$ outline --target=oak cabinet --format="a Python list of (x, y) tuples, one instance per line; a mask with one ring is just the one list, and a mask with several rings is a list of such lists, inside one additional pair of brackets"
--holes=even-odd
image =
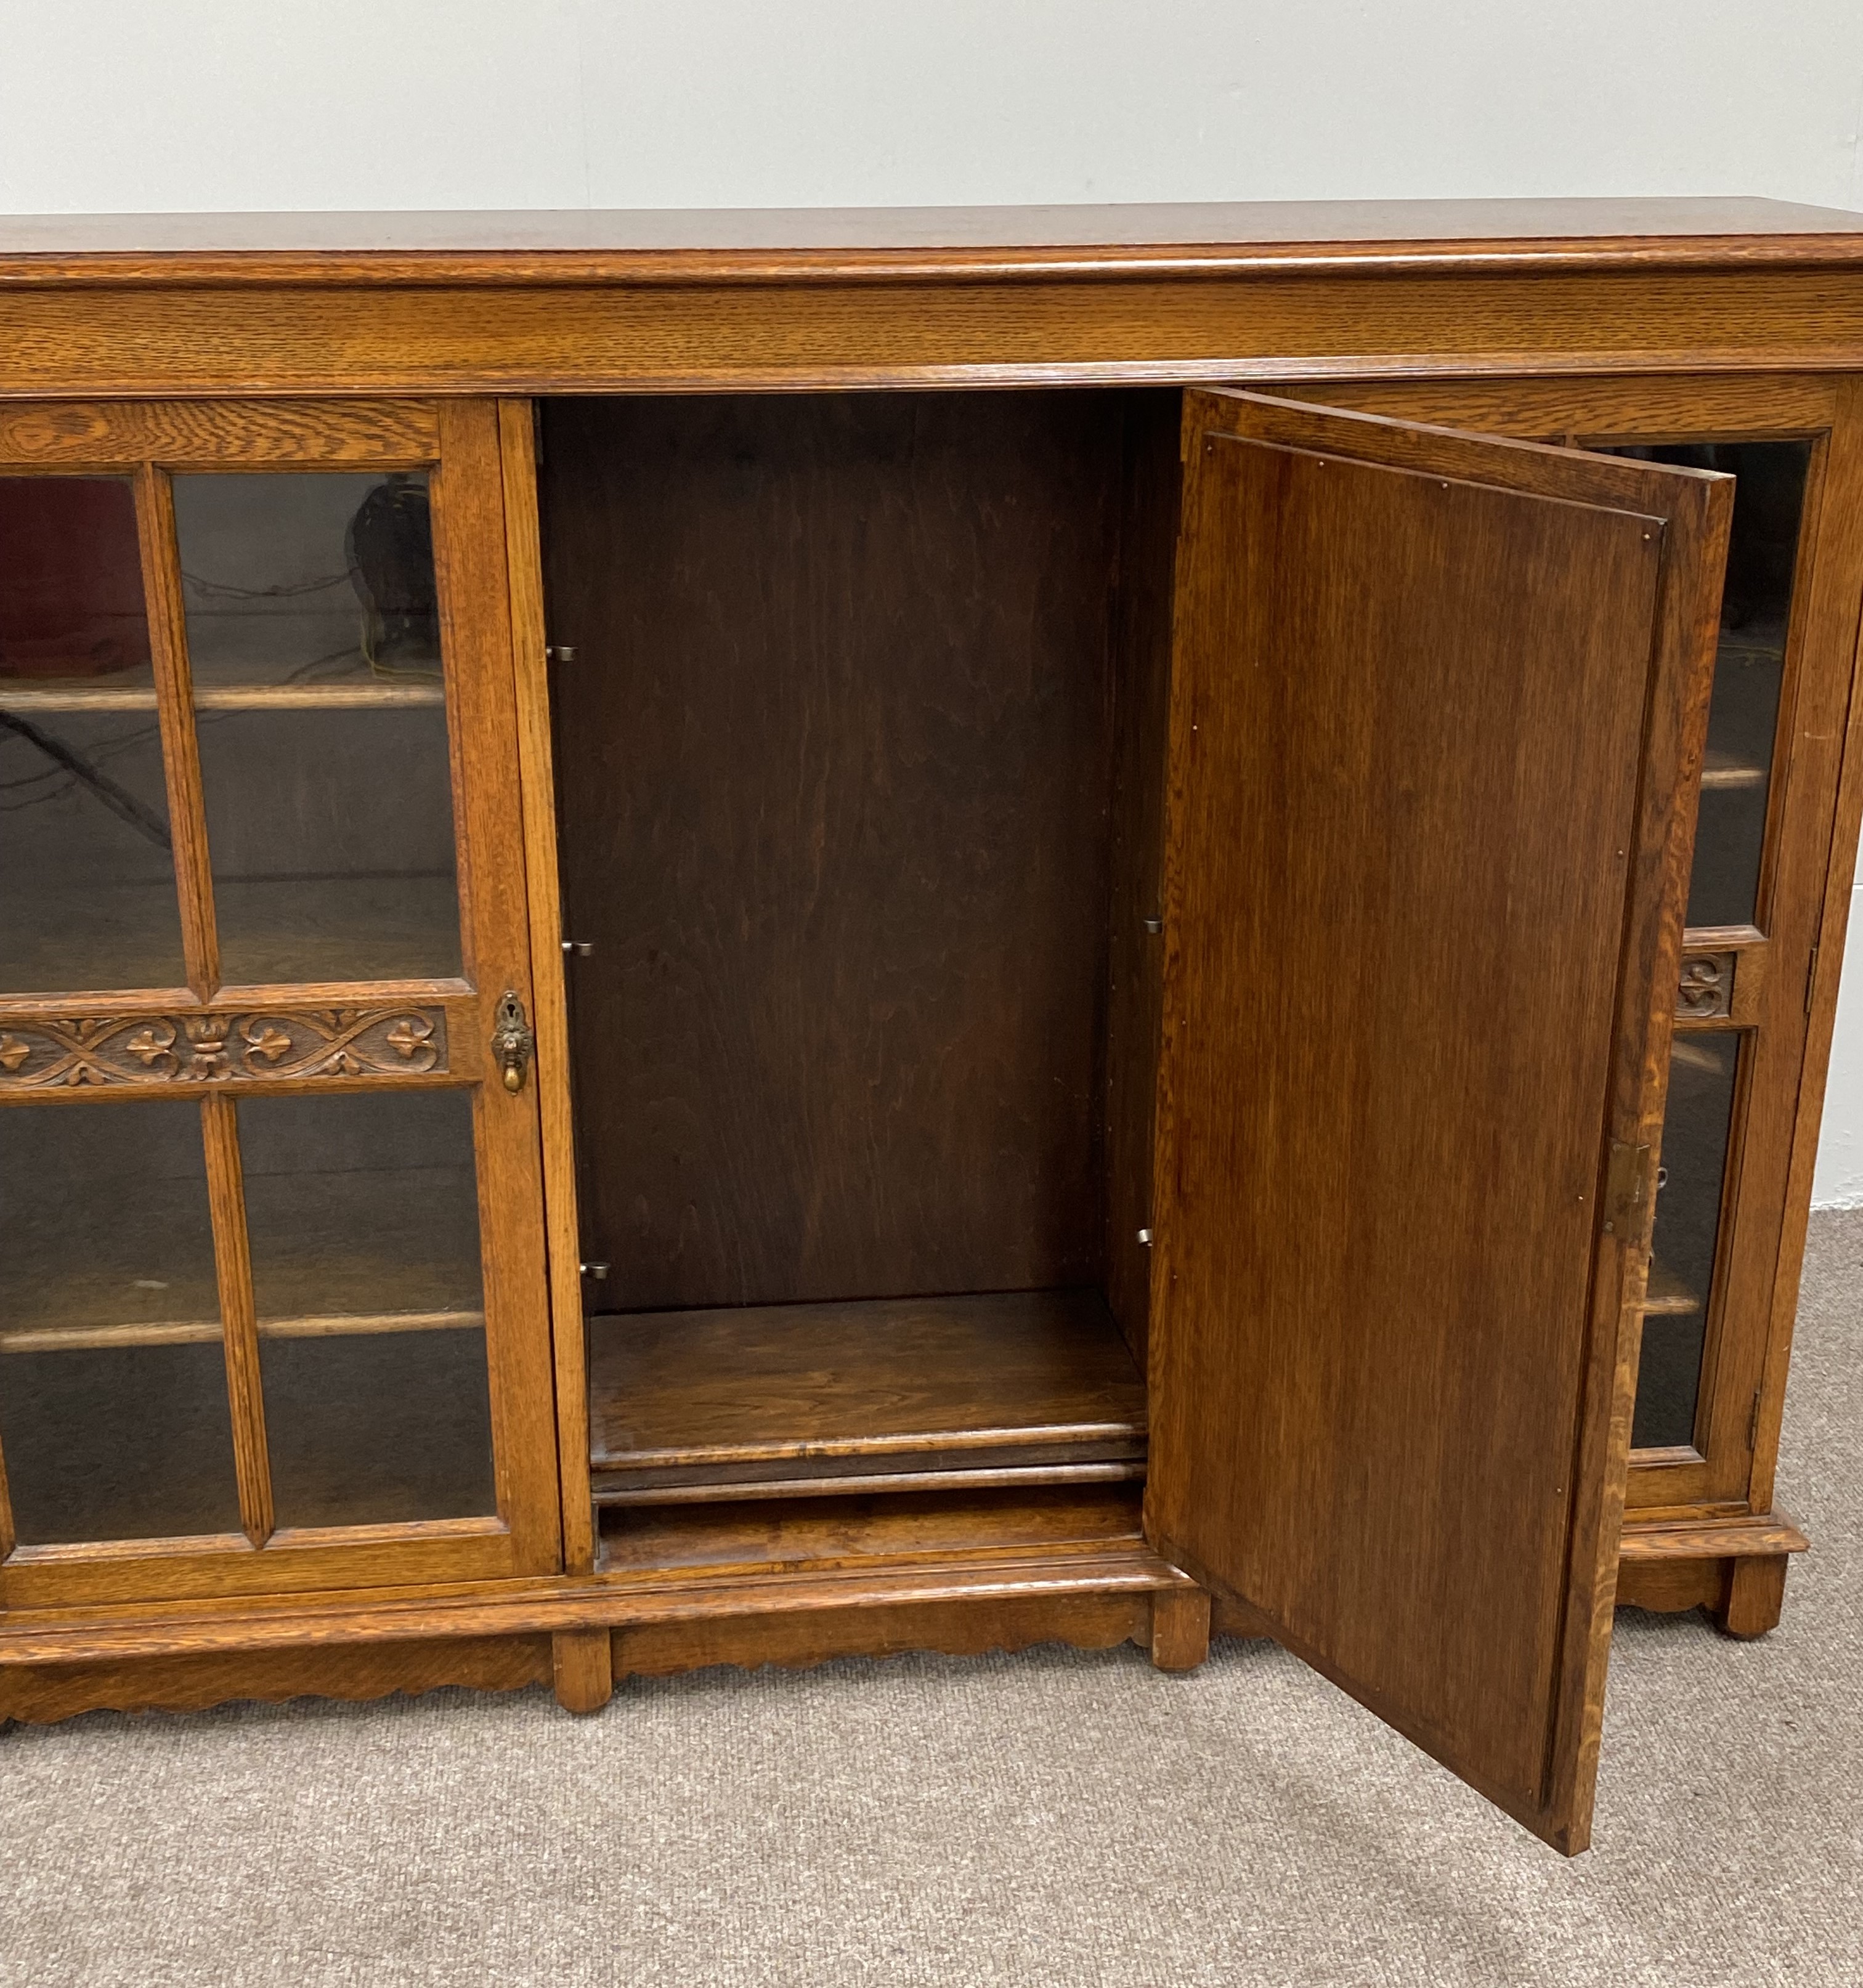
[(558, 218), (533, 242), (442, 238), (414, 218), (396, 248), (208, 235), (165, 248), (78, 222), (0, 244), (0, 312), (14, 338), (0, 428), (0, 1713), (553, 1679), (565, 1704), (592, 1710), (624, 1675), (906, 1648), (1136, 1641), (1180, 1669), (1218, 1632), (1273, 1635), (1562, 1849), (1587, 1841), (1613, 1604), (1710, 1607), (1736, 1634), (1769, 1625), (1798, 1533), (1770, 1487), (1859, 794), (1848, 730), (1863, 563), (1855, 523), (1863, 224), (1809, 210), (1654, 202), (1530, 228), (1525, 215), (1231, 209), (715, 222), (711, 247), (657, 241), (664, 218)]

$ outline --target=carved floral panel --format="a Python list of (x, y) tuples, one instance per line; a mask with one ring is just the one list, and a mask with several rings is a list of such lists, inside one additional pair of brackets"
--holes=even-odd
[(342, 1008), (296, 1013), (234, 1013), (121, 1017), (42, 1017), (0, 1023), (0, 1090), (228, 1081), (235, 1083), (433, 1073), (448, 1069), (445, 1011), (438, 1008)]
[(1737, 953), (1732, 951), (1684, 955), (1679, 977), (1675, 1014), (1679, 1019), (1710, 1019), (1729, 1016), (1737, 964)]

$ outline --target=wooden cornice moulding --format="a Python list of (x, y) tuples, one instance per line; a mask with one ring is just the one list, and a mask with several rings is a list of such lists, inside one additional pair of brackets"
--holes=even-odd
[(468, 286), (1029, 281), (1232, 275), (1259, 269), (1295, 272), (1832, 267), (1863, 264), (1863, 217), (1831, 209), (1766, 200), (1655, 198), (1143, 204), (950, 208), (43, 216), (0, 218), (0, 285)]

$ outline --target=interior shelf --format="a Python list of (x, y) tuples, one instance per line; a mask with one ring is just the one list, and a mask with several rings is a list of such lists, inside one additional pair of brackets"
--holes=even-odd
[[(0, 1330), (0, 1354), (218, 1342), (223, 1328), (218, 1319)], [(340, 1337), (483, 1327), (483, 1311), (463, 1310), (321, 1314), (259, 1320), (257, 1329), (261, 1340)]]
[(641, 1505), (894, 1489), (1137, 1479), (1144, 1475), (1146, 1435), (1144, 1382), (1098, 1293), (1079, 1290), (608, 1316), (590, 1320), (591, 1466), (597, 1504)]
[(1727, 752), (1709, 748), (1705, 754), (1700, 783), (1704, 791), (1750, 790), (1763, 786), (1770, 777), (1770, 765), (1763, 761), (1755, 762), (1743, 759)]
[(1647, 1278), (1645, 1296), (1640, 1309), (1645, 1315), (1685, 1315), (1701, 1310), (1702, 1300), (1660, 1259), (1652, 1259)]
[[(221, 686), (196, 685), (192, 700), (197, 709), (214, 711), (324, 710), (443, 706), (445, 698), (441, 684), (366, 681)], [(156, 712), (158, 696), (154, 688), (61, 686), (56, 688), (34, 688), (0, 684), (0, 711), (20, 715), (67, 712)]]

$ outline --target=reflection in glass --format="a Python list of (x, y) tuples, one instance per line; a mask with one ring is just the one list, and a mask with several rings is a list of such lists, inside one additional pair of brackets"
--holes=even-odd
[(27, 1545), (238, 1531), (240, 1524), (198, 1105), (163, 1100), (101, 1104), (39, 1104), (0, 1109), (0, 1436), (19, 1541)]
[(423, 475), (291, 474), (177, 476), (174, 499), (224, 979), (234, 984), (455, 976), (461, 962), (448, 741), (427, 483)]
[(132, 486), (124, 478), (0, 477), (0, 992), (54, 992), (181, 985), (185, 977)]
[(1732, 1033), (1679, 1033), (1673, 1040), (1662, 1154), (1665, 1178), (1657, 1200), (1649, 1291), (1653, 1309), (1645, 1315), (1632, 1438), (1633, 1448), (1669, 1447), (1692, 1444), (1709, 1298), (1715, 1267), (1741, 1037)]
[(238, 1114), (276, 1509), (281, 1526), (380, 1523), (492, 1514), (495, 1511), (471, 1099), (463, 1090), (242, 1100)]
[(1798, 441), (1672, 445), (1614, 451), (1642, 459), (1723, 471), (1737, 479), (1687, 918), (1691, 928), (1755, 923), (1772, 764), (1780, 712), (1787, 631), (1811, 444)]

